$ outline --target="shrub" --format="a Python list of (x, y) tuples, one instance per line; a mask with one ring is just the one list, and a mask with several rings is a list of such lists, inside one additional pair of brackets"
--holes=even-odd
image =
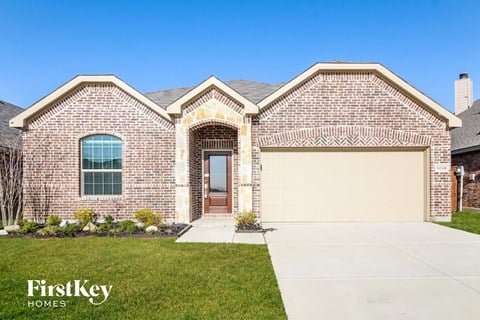
[(59, 226), (62, 220), (58, 215), (49, 215), (47, 218), (47, 224), (50, 226)]
[(111, 215), (106, 215), (104, 218), (104, 223), (109, 226), (111, 227), (113, 225), (114, 219)]
[(151, 209), (146, 208), (138, 210), (134, 213), (135, 219), (144, 224), (144, 228), (152, 225), (155, 226), (159, 227), (164, 225), (164, 218), (163, 214), (158, 213), (154, 213)]
[(3, 223), (0, 219), (0, 229), (3, 229)]
[(251, 211), (244, 211), (236, 216), (235, 218), (236, 220), (237, 226), (246, 225), (254, 225), (256, 222), (257, 218), (255, 214)]
[(138, 227), (136, 226), (134, 221), (130, 220), (124, 220), (119, 222), (119, 228), (121, 232), (135, 233), (138, 231)]
[(77, 219), (81, 221), (82, 225), (85, 225), (92, 221), (92, 224), (95, 220), (96, 216), (93, 209), (82, 208), (82, 209), (77, 210), (74, 214), (75, 219)]
[(54, 236), (62, 233), (63, 229), (55, 225), (51, 225), (46, 227), (45, 227), (36, 231), (36, 234), (43, 236)]
[(107, 232), (111, 231), (112, 225), (110, 225), (106, 223), (102, 223), (98, 225), (95, 230), (98, 233)]
[(70, 224), (61, 229), (66, 235), (72, 235), (80, 231), (81, 229), (82, 228), (78, 225), (76, 224)]
[(39, 224), (35, 222), (31, 221), (22, 220), (21, 229), (20, 228), (20, 233), (28, 233), (36, 231), (39, 227)]

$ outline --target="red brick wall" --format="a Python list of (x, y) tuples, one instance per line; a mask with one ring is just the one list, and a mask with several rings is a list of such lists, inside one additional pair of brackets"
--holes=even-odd
[[(474, 152), (464, 153), (465, 154), (452, 155), (452, 165), (464, 166), (464, 171), (465, 173), (463, 182), (464, 184), (464, 194), (462, 203), (464, 208), (471, 208), (480, 209), (480, 151), (472, 151)], [(469, 177), (470, 174), (475, 174), (475, 179), (471, 180)]]
[[(174, 218), (175, 206), (174, 202), (175, 196), (174, 166), (175, 156), (175, 133), (173, 125), (163, 118), (155, 114), (123, 91), (112, 85), (96, 85), (92, 84), (78, 89), (69, 96), (58, 102), (45, 113), (41, 114), (28, 122), (28, 129), (23, 133), (25, 160), (25, 183), (47, 179), (52, 188), (51, 207), (51, 214), (57, 214), (65, 218), (71, 218), (74, 211), (82, 207), (93, 208), (100, 215), (111, 214), (123, 218), (132, 218), (135, 210), (146, 207), (165, 214), (170, 218)], [(123, 192), (121, 196), (96, 197), (92, 196), (81, 196), (80, 175), (80, 141), (83, 137), (94, 134), (110, 134), (121, 138), (123, 143)], [(32, 217), (32, 197), (26, 189), (25, 217)]]
[(260, 189), (260, 147), (395, 147), (416, 146), (430, 149), (430, 211), (433, 216), (448, 216), (450, 212), (450, 173), (435, 173), (433, 163), (450, 163), (450, 135), (445, 123), (396, 90), (377, 76), (369, 72), (341, 73), (329, 73), (317, 73), (302, 85), (266, 108), (253, 120), (254, 188), (254, 212), (259, 213), (261, 208)]

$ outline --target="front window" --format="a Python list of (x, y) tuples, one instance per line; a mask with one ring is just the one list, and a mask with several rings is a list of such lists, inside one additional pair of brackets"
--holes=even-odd
[(81, 160), (82, 188), (82, 195), (122, 195), (122, 141), (116, 137), (108, 135), (95, 135), (82, 139), (81, 146), (82, 162)]

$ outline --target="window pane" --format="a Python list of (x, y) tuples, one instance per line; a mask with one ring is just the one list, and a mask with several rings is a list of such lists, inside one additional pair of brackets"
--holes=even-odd
[(112, 184), (105, 184), (104, 187), (104, 194), (107, 195), (111, 195), (112, 193)]
[(112, 184), (113, 182), (113, 173), (109, 172), (105, 172), (107, 173), (104, 173), (104, 183), (107, 184)]
[(212, 155), (209, 157), (210, 163), (210, 192), (227, 192), (227, 175), (226, 177), (227, 169), (227, 156), (223, 155)]
[(88, 172), (84, 173), (84, 183), (88, 184), (92, 184), (93, 182), (93, 173), (91, 172)]
[(113, 175), (113, 183), (117, 184), (121, 184), (122, 183), (121, 174), (120, 172), (114, 172)]
[(84, 187), (84, 194), (87, 195), (91, 195), (95, 194), (93, 192), (93, 184), (85, 184)]
[(121, 195), (122, 193), (122, 188), (121, 184), (114, 184), (113, 187), (113, 194), (117, 195)]

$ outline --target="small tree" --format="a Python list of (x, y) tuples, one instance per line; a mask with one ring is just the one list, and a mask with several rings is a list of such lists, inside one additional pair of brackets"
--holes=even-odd
[(22, 150), (20, 140), (18, 139), (9, 147), (4, 147), (0, 148), (0, 209), (3, 226), (16, 224), (21, 217), (22, 209), (23, 184), (22, 179)]
[(49, 155), (53, 154), (55, 150), (52, 150), (50, 141), (47, 136), (41, 143), (37, 145), (41, 151), (24, 155), (24, 169), (26, 174), (23, 188), (25, 189), (24, 204), (25, 208), (30, 208), (34, 221), (41, 222), (45, 222), (47, 217), (51, 214), (51, 201), (56, 188), (53, 183), (53, 166), (49, 165)]

